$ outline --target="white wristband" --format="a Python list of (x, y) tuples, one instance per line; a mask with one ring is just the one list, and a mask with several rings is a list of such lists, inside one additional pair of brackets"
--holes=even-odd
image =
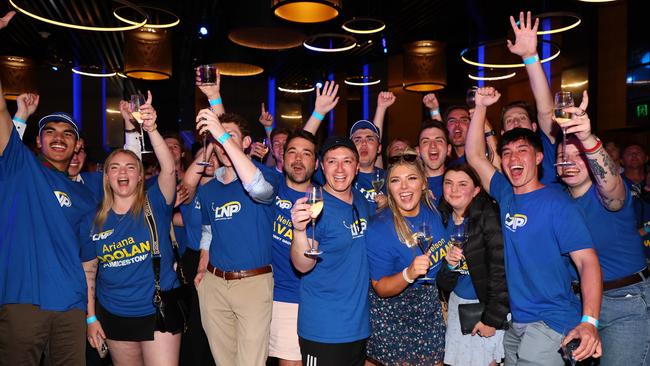
[(410, 284), (411, 284), (415, 281), (412, 279), (408, 278), (407, 271), (408, 267), (405, 267), (402, 272), (402, 276), (405, 281)]

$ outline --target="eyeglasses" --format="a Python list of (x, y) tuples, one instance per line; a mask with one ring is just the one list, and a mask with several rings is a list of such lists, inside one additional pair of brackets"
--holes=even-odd
[(401, 154), (403, 155), (398, 155), (388, 158), (388, 164), (390, 165), (395, 164), (401, 161), (404, 161), (408, 163), (412, 163), (416, 161), (418, 157), (418, 155), (414, 154)]

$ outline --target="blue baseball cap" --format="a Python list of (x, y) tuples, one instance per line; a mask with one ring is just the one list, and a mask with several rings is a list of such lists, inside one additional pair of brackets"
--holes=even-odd
[(38, 129), (39, 127), (38, 133), (40, 137), (42, 129), (49, 123), (54, 122), (63, 122), (69, 124), (73, 128), (78, 140), (80, 137), (78, 125), (71, 115), (63, 112), (56, 112), (47, 115), (40, 119), (38, 123)]
[(356, 122), (355, 122), (351, 128), (350, 131), (349, 136), (351, 137), (357, 130), (364, 129), (368, 129), (372, 131), (377, 137), (378, 139), (380, 138), (380, 134), (378, 128), (371, 122), (367, 120), (360, 120)]
[(332, 136), (327, 138), (323, 144), (321, 148), (320, 155), (321, 159), (323, 159), (327, 151), (334, 149), (334, 148), (343, 147), (347, 148), (352, 151), (358, 160), (359, 156), (357, 149), (355, 145), (349, 138), (337, 136)]

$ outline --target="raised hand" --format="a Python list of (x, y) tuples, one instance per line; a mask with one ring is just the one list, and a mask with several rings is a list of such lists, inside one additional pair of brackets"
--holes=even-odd
[(209, 85), (201, 83), (199, 68), (197, 66), (196, 71), (196, 75), (195, 80), (196, 84), (204, 95), (210, 100), (218, 98), (220, 95), (220, 73), (219, 69), (216, 69), (216, 80), (214, 85)]
[(307, 204), (307, 197), (302, 197), (296, 201), (292, 207), (291, 212), (291, 217), (294, 231), (305, 231), (307, 226), (311, 219), (311, 205)]
[(315, 111), (320, 114), (324, 115), (333, 109), (339, 101), (339, 97), (337, 95), (339, 87), (334, 81), (326, 81), (322, 89), (316, 87), (316, 94)]
[(7, 27), (10, 21), (16, 13), (15, 11), (10, 11), (1, 18), (0, 19), (0, 29)]
[(273, 123), (273, 116), (265, 109), (265, 105), (262, 101), (261, 106), (261, 113), (258, 120), (262, 126), (267, 127), (272, 127)]
[(16, 115), (21, 115), (24, 120), (33, 114), (37, 108), (39, 103), (40, 98), (39, 94), (25, 93), (18, 96), (16, 100), (17, 102), (17, 110)]
[(480, 106), (487, 107), (495, 103), (499, 100), (501, 94), (496, 90), (492, 87), (483, 87), (476, 90), (475, 102), (476, 106)]
[(393, 105), (396, 100), (396, 96), (391, 92), (387, 91), (383, 91), (378, 94), (377, 101), (377, 108), (387, 109), (388, 108), (392, 105)]
[(250, 147), (249, 155), (252, 157), (258, 157), (261, 161), (268, 152), (268, 149), (264, 143), (260, 142), (253, 142)]
[(155, 131), (157, 128), (156, 121), (157, 115), (155, 110), (152, 105), (152, 96), (150, 91), (147, 92), (148, 95), (146, 103), (140, 107), (140, 111), (142, 118), (142, 127), (144, 131), (151, 132)]
[(561, 123), (556, 120), (560, 127), (565, 128), (567, 134), (573, 133), (581, 141), (587, 140), (592, 134), (589, 116), (586, 112), (588, 105), (588, 95), (586, 90), (584, 89), (582, 101), (579, 107), (569, 107), (562, 110), (571, 113), (571, 119), (569, 122)]
[(526, 21), (524, 18), (524, 13), (520, 11), (519, 18), (519, 26), (515, 21), (513, 16), (510, 16), (510, 22), (515, 35), (515, 45), (509, 40), (507, 40), (507, 46), (512, 53), (524, 58), (528, 58), (537, 54), (537, 32), (540, 19), (536, 18), (534, 24), (532, 24), (532, 16), (530, 11), (527, 12)]
[(439, 103), (435, 94), (433, 93), (429, 93), (424, 96), (422, 101), (425, 106), (430, 110), (434, 110), (439, 109)]
[(200, 110), (196, 118), (197, 122), (196, 127), (200, 135), (208, 131), (210, 132), (215, 139), (221, 136), (226, 132), (216, 115), (211, 109), (208, 108)]

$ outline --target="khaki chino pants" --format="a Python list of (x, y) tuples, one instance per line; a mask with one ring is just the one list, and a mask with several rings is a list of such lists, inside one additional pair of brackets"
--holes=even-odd
[(258, 366), (265, 365), (268, 352), (269, 337), (273, 298), (273, 274), (269, 273), (237, 280), (227, 281), (208, 272), (203, 278), (197, 289), (201, 314), (201, 321), (209, 342), (212, 354), (218, 366)]

